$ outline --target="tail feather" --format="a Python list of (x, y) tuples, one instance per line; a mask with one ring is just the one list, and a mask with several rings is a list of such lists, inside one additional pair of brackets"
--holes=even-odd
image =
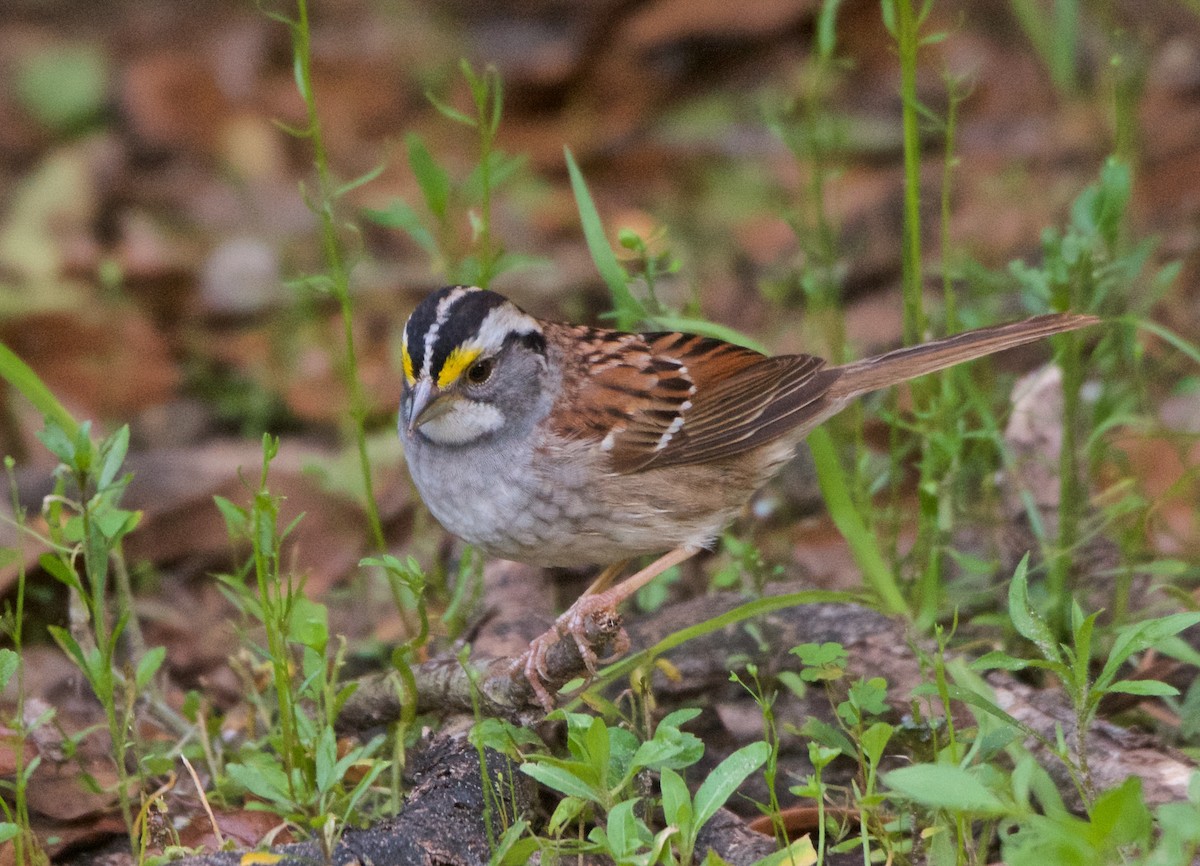
[(896, 384), (964, 362), (1036, 341), (1052, 335), (1093, 325), (1099, 321), (1095, 316), (1081, 314), (1058, 313), (1038, 316), (1024, 321), (974, 330), (919, 345), (899, 349), (874, 357), (835, 368), (840, 374), (828, 392), (829, 398), (838, 403), (866, 393)]

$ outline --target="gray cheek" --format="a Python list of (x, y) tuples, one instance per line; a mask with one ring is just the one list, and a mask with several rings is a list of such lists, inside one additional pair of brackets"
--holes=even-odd
[(398, 415), (398, 424), (403, 434), (403, 428), (407, 425), (412, 396), (411, 390), (406, 387), (402, 391), (399, 404)]

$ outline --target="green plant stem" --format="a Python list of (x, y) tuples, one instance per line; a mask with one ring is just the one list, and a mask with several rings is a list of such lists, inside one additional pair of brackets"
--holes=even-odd
[(897, 16), (897, 31), (896, 35), (901, 71), (901, 96), (905, 186), (902, 255), (902, 274), (905, 342), (909, 344), (920, 342), (923, 337), (926, 325), (922, 299), (920, 196), (920, 136), (918, 122), (918, 102), (916, 86), (917, 56), (919, 44), (919, 22), (911, 0), (896, 0)]
[(297, 732), (291, 677), (290, 655), (287, 646), (287, 631), (290, 614), (288, 598), (280, 582), (279, 563), (279, 538), (277, 526), (277, 503), (267, 487), (269, 466), (278, 449), (278, 441), (264, 435), (262, 472), (251, 510), (251, 533), (254, 569), (277, 701), (282, 746), (280, 750), (291, 798), (297, 801), (298, 793), (295, 789), (296, 752), (300, 745)]
[[(929, 391), (929, 414), (926, 423), (932, 425), (934, 435), (921, 437), (920, 478), (918, 484), (919, 518), (914, 560), (920, 567), (915, 603), (918, 626), (923, 629), (931, 627), (938, 617), (942, 596), (942, 577), (946, 545), (952, 531), (954, 516), (953, 479), (957, 476), (962, 453), (962, 442), (959, 433), (962, 405), (957, 386), (960, 370), (947, 370), (938, 376), (937, 386)], [(947, 84), (950, 96), (944, 127), (944, 148), (940, 210), (940, 249), (943, 303), (947, 334), (958, 330), (956, 297), (949, 267), (952, 250), (951, 231), (951, 196), (955, 155), (957, 110), (961, 98), (952, 81)]]
[(868, 827), (868, 809), (862, 804), (863, 796), (859, 790), (857, 783), (853, 783), (854, 801), (859, 804), (858, 810), (859, 820), (859, 832), (863, 857), (863, 866), (872, 866), (870, 843), (870, 835)]
[[(480, 161), (479, 165), (481, 185), (479, 231), (478, 241), (480, 250), (479, 255), (480, 271), (479, 282), (481, 287), (487, 288), (495, 275), (496, 259), (491, 229), (492, 199), (492, 154), (501, 97), (499, 93), (493, 93), (491, 87), (473, 88), (478, 119)], [(490, 82), (496, 87), (500, 87), (498, 76), (492, 77), (489, 69), (485, 69), (483, 79), (485, 85)], [(496, 112), (493, 118), (488, 111), (488, 99), (494, 97), (497, 102)]]
[(88, 589), (91, 595), (90, 603), (85, 600), (92, 623), (92, 629), (99, 661), (93, 670), (91, 683), (103, 707), (113, 750), (114, 761), (118, 779), (118, 802), (127, 830), (132, 851), (136, 851), (138, 842), (134, 828), (132, 806), (129, 795), (129, 775), (126, 762), (128, 752), (127, 727), (123, 722), (124, 716), (117, 711), (117, 691), (113, 666), (113, 651), (116, 638), (110, 633), (106, 605), (107, 591), (108, 551), (95, 542), (100, 532), (92, 519), (91, 502), (87, 501), (88, 477), (76, 476), (82, 501), (80, 512), (83, 540), (84, 568), (88, 578)]
[(18, 525), (17, 544), (17, 585), (12, 630), (10, 636), (17, 656), (15, 708), (11, 725), (19, 734), (14, 753), (13, 809), (15, 821), (21, 831), (13, 838), (14, 860), (17, 866), (25, 866), (37, 849), (37, 840), (32, 830), (28, 806), (25, 746), (30, 732), (25, 718), (25, 665), (21, 655), (23, 646), (24, 605), (26, 582), (25, 555), (25, 514), (21, 504), (12, 458), (6, 458), (5, 466), (9, 480), (11, 512)]
[(337, 195), (329, 165), (312, 83), (310, 33), (306, 0), (297, 0), (298, 19), (291, 28), (297, 83), (306, 106), (307, 126), (305, 133), (311, 143), (318, 185), (318, 196), (312, 204), (321, 224), (322, 246), (330, 279), (330, 289), (338, 302), (342, 319), (345, 359), (341, 367), (344, 383), (350, 394), (350, 415), (363, 481), (366, 512), (373, 540), (377, 548), (382, 551), (387, 546), (373, 489), (373, 482), (365, 432), (367, 405), (358, 371), (353, 328), (353, 308), (349, 285), (349, 272), (338, 236), (333, 206)]
[[(902, 275), (903, 338), (906, 345), (920, 343), (926, 328), (923, 300), (920, 201), (920, 137), (916, 80), (920, 22), (911, 0), (888, 0), (894, 13), (894, 32), (901, 73), (900, 87), (904, 176), (904, 191), (901, 257)], [(894, 515), (899, 514), (901, 498), (900, 483), (902, 475), (898, 460), (902, 450), (898, 429), (893, 425), (889, 441), (889, 455), (892, 462), (889, 489), (890, 512)], [(915, 412), (920, 416), (928, 406), (926, 383), (917, 379), (909, 385)], [(898, 563), (898, 524), (893, 516), (888, 546), (892, 563)]]
[(1080, 499), (1085, 493), (1080, 479), (1076, 452), (1077, 442), (1076, 431), (1083, 381), (1082, 339), (1078, 333), (1067, 333), (1059, 338), (1063, 347), (1061, 357), (1063, 406), (1062, 437), (1059, 458), (1059, 486), (1058, 533), (1053, 557), (1047, 574), (1047, 588), (1050, 600), (1053, 627), (1061, 633), (1068, 633), (1070, 626), (1070, 575), (1071, 557), (1079, 538)]
[(114, 544), (109, 554), (114, 577), (114, 589), (119, 609), (127, 616), (124, 633), (130, 656), (135, 664), (146, 654), (146, 644), (137, 614), (132, 584), (123, 551), (123, 546), (119, 538)]

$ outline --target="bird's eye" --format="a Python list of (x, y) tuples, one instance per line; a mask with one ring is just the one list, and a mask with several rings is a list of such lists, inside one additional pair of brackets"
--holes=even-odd
[(480, 385), (484, 383), (491, 377), (494, 367), (494, 363), (492, 359), (480, 359), (473, 363), (468, 369), (466, 373), (467, 378), (470, 383), (476, 385)]

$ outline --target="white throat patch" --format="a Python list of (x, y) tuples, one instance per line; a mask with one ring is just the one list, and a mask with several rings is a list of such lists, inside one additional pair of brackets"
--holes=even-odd
[(454, 400), (453, 405), (443, 413), (432, 419), (419, 425), (420, 432), (435, 443), (443, 445), (465, 445), (480, 439), (502, 427), (505, 421), (503, 413), (493, 405), (463, 398), (443, 397)]

